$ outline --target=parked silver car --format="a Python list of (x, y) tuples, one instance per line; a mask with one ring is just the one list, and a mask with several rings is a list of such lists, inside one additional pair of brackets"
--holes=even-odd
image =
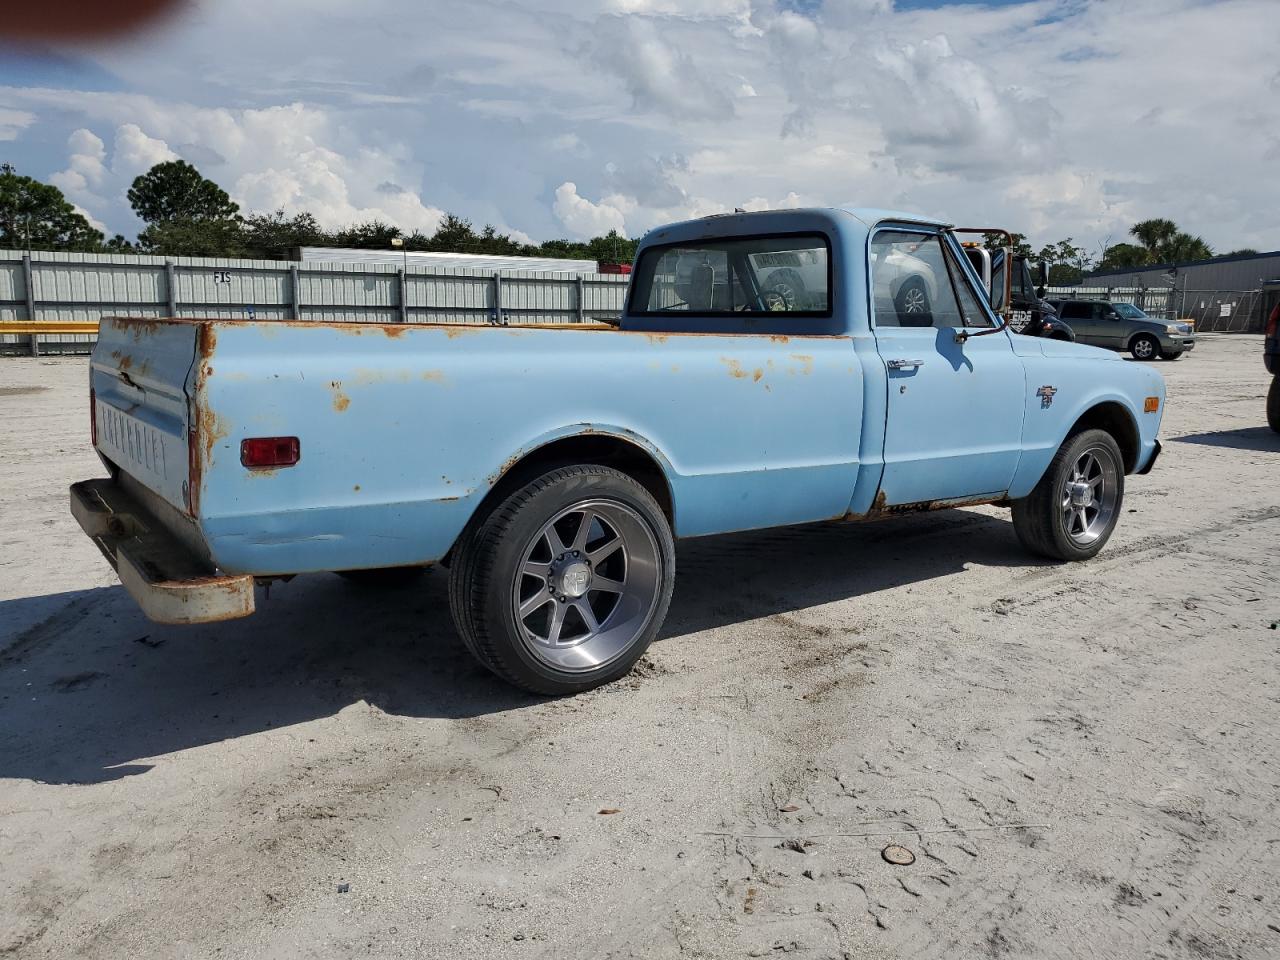
[(1077, 342), (1128, 352), (1137, 360), (1167, 359), (1175, 360), (1195, 347), (1195, 337), (1190, 325), (1152, 318), (1135, 305), (1101, 300), (1070, 300), (1056, 299), (1050, 301), (1060, 316), (1074, 331)]

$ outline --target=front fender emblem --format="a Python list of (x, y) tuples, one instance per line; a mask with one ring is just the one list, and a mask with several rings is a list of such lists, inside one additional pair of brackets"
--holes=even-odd
[(1041, 398), (1041, 405), (1042, 409), (1047, 409), (1052, 405), (1053, 399), (1057, 392), (1057, 388), (1051, 385), (1043, 385), (1036, 391), (1036, 395)]

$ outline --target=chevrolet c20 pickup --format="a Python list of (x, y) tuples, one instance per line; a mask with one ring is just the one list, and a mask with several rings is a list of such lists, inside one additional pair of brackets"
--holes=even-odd
[(980, 503), (1009, 507), (1017, 538), (1035, 554), (1061, 561), (1084, 561), (1102, 549), (1120, 517), (1126, 476), (1152, 469), (1166, 390), (1158, 372), (1102, 349), (1011, 333), (947, 224), (907, 214), (844, 208), (753, 212), (709, 217), (655, 229), (640, 244), (625, 308), (617, 324), (473, 325), (116, 318), (103, 321), (91, 365), (92, 440), (111, 476), (74, 484), (70, 508), (148, 616), (166, 624), (204, 622), (250, 615), (257, 585), (313, 571), (393, 579), (438, 562), (448, 568), (450, 604), (457, 631), (477, 660), (511, 683), (543, 695), (580, 692), (625, 675), (659, 632), (672, 597), (678, 539), (785, 525), (850, 522)]

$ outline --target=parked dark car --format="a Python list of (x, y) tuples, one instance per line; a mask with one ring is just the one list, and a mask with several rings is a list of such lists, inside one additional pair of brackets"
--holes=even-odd
[(1133, 304), (1096, 300), (1056, 299), (1051, 301), (1060, 316), (1075, 332), (1077, 342), (1131, 353), (1138, 360), (1166, 359), (1174, 361), (1195, 347), (1195, 335), (1187, 323), (1169, 322), (1151, 317)]

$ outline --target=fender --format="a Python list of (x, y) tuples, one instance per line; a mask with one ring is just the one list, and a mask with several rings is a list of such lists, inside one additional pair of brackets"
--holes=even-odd
[[(1009, 499), (1018, 499), (1029, 494), (1044, 474), (1051, 460), (1077, 422), (1091, 410), (1105, 403), (1115, 403), (1128, 414), (1139, 440), (1135, 467), (1141, 467), (1153, 449), (1158, 418), (1145, 417), (1150, 423), (1144, 428), (1144, 418), (1134, 407), (1133, 399), (1111, 387), (1080, 386), (1086, 369), (1077, 361), (1065, 368), (1060, 364), (1027, 364), (1029, 396), (1024, 417), (1023, 451), (1009, 491)], [(1036, 392), (1041, 385), (1057, 387), (1048, 405)]]

